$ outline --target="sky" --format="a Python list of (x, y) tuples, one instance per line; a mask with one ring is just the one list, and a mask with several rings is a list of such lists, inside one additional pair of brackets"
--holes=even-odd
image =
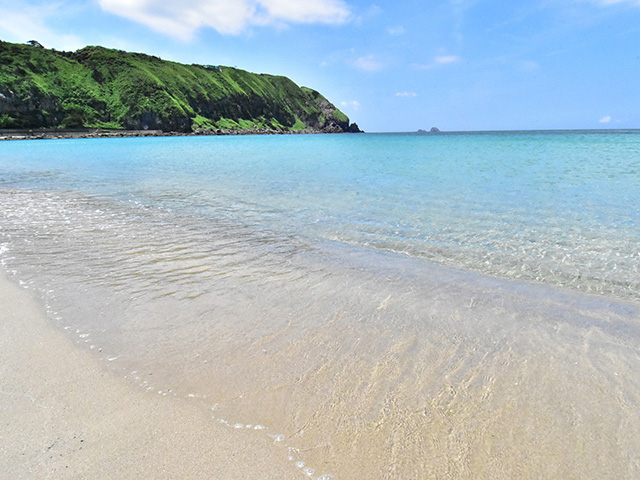
[(366, 132), (414, 131), (435, 126), (444, 131), (487, 130), (640, 128), (640, 0), (294, 0), (0, 0), (0, 40), (19, 43), (35, 39), (48, 48), (71, 50), (94, 45), (146, 53), (177, 62), (235, 66), (252, 72), (285, 75), (299, 84), (319, 90)]

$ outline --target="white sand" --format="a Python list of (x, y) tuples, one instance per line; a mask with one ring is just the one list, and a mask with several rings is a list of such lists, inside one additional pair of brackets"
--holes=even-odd
[(73, 345), (66, 336), (48, 323), (41, 307), (29, 294), (0, 275), (0, 477), (15, 479), (146, 479), (280, 479), (304, 477), (263, 432), (236, 432), (212, 420), (208, 412), (184, 399), (165, 397), (138, 389), (104, 368), (96, 358)]

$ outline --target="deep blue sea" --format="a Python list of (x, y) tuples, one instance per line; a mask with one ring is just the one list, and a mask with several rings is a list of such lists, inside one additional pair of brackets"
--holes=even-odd
[[(640, 473), (640, 380), (640, 131), (495, 132), (471, 133), (181, 137), (15, 141), (0, 142), (0, 260), (11, 277), (40, 294), (53, 323), (133, 383), (155, 394), (181, 395), (215, 412), (211, 418), (237, 428), (264, 427), (283, 457), (304, 478), (580, 478), (633, 478)], [(154, 385), (138, 372), (153, 371)]]

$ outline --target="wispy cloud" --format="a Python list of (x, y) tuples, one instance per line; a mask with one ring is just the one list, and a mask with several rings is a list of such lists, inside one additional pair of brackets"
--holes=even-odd
[(413, 64), (414, 68), (421, 70), (425, 70), (434, 68), (440, 66), (449, 65), (457, 63), (461, 60), (459, 56), (453, 55), (441, 55), (439, 56), (435, 56), (430, 63), (426, 64)]
[(619, 4), (629, 5), (636, 6), (640, 7), (640, 0), (588, 0), (592, 3), (594, 3), (603, 6), (607, 6)]
[(399, 36), (405, 34), (406, 30), (403, 26), (393, 26), (387, 28), (387, 33), (390, 35), (395, 36)]
[(612, 117), (608, 115), (606, 115), (599, 119), (599, 123), (604, 124), (610, 123), (612, 121)]
[(356, 100), (350, 100), (348, 101), (343, 101), (340, 103), (341, 107), (345, 108), (349, 108), (355, 111), (359, 110), (360, 106), (360, 103)]
[[(347, 4), (341, 0), (248, 0), (248, 4), (253, 4), (263, 8), (267, 13), (268, 19), (275, 19), (295, 23), (316, 23), (337, 24), (344, 23), (348, 18), (350, 13)], [(218, 0), (218, 3), (224, 4), (231, 3), (226, 0)], [(210, 0), (206, 3), (217, 3)]]
[(357, 58), (353, 61), (353, 64), (357, 69), (369, 72), (376, 72), (384, 69), (386, 65), (381, 61), (377, 59), (374, 55), (368, 55)]
[(185, 40), (191, 39), (199, 28), (210, 27), (222, 34), (237, 35), (253, 26), (280, 26), (299, 23), (343, 24), (349, 19), (350, 13), (348, 5), (342, 0), (192, 0), (188, 2), (175, 2), (171, 0), (99, 0), (99, 4), (104, 10), (142, 24), (160, 33)]
[(23, 4), (17, 9), (14, 2), (0, 0), (0, 9), (2, 13), (0, 17), (0, 30), (3, 40), (18, 42), (25, 42), (29, 40), (37, 40), (45, 46), (65, 50), (74, 50), (83, 46), (82, 41), (74, 35), (57, 33), (48, 26), (48, 22), (51, 18), (63, 14), (64, 5), (58, 4), (41, 5), (31, 4)]
[(443, 65), (448, 64), (455, 63), (459, 61), (459, 57), (454, 55), (448, 55), (446, 56), (436, 56), (434, 59), (434, 63), (437, 65)]
[(397, 97), (403, 97), (407, 98), (412, 97), (416, 97), (417, 95), (417, 93), (413, 92), (408, 92), (404, 91), (406, 92), (399, 92), (394, 95)]
[(383, 14), (383, 9), (379, 5), (373, 4), (367, 8), (360, 13), (354, 16), (353, 23), (358, 26), (360, 26)]

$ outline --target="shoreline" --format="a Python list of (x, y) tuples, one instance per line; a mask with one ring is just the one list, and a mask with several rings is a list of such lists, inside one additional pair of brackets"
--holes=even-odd
[(238, 432), (214, 421), (209, 411), (196, 401), (176, 397), (156, 395), (136, 387), (109, 371), (91, 354), (74, 345), (65, 335), (50, 324), (38, 302), (29, 291), (18, 287), (0, 271), (0, 302), (3, 306), (0, 316), (2, 335), (0, 339), (1, 382), (0, 393), (0, 421), (3, 425), (0, 452), (0, 468), (9, 477), (16, 479), (41, 478), (76, 478), (93, 479), (116, 478), (213, 478), (222, 479), (255, 478), (276, 479), (305, 477), (286, 458), (286, 452), (278, 450), (266, 434), (252, 431)]
[(156, 130), (113, 130), (91, 129), (47, 130), (0, 130), (0, 141), (24, 140), (51, 139), (94, 138), (117, 138), (150, 137), (197, 136), (222, 136), (245, 135), (289, 135), (314, 134), (359, 133), (363, 132), (347, 132), (340, 130), (319, 130), (315, 129), (289, 130), (281, 130), (257, 128), (250, 129), (233, 129), (198, 130), (191, 132), (179, 132)]
[[(255, 137), (226, 142), (167, 141), (96, 142), (42, 144), (4, 144), (7, 184), (0, 198), (4, 211), (0, 262), (47, 307), (47, 324), (74, 350), (87, 353), (113, 378), (156, 401), (139, 410), (143, 432), (161, 422), (147, 412), (167, 403), (177, 409), (194, 407), (195, 427), (178, 426), (172, 432), (190, 431), (224, 419), (243, 450), (256, 432), (246, 430), (248, 424), (270, 427), (258, 437), (271, 445), (266, 462), (318, 471), (315, 480), (334, 478), (510, 478), (525, 476), (552, 478), (634, 478), (638, 475), (640, 434), (640, 381), (634, 373), (640, 370), (640, 303), (621, 303), (599, 293), (613, 282), (637, 293), (633, 268), (635, 230), (623, 224), (600, 242), (585, 243), (594, 223), (607, 233), (609, 223), (632, 215), (633, 184), (621, 182), (604, 197), (609, 209), (593, 209), (587, 195), (579, 203), (563, 195), (547, 205), (526, 201), (555, 191), (527, 188), (540, 169), (527, 170), (528, 160), (547, 148), (535, 143), (521, 155), (522, 139), (509, 142), (501, 159), (492, 158), (505, 139), (488, 142), (480, 153), (463, 155), (421, 172), (422, 166), (446, 157), (453, 147), (435, 141), (428, 156), (420, 141), (363, 137), (280, 139)], [(561, 266), (558, 246), (572, 255), (566, 268), (530, 281), (517, 266)], [(447, 258), (467, 260), (449, 268), (437, 262), (446, 235), (467, 247)], [(553, 153), (544, 159), (560, 166), (574, 147), (575, 140), (546, 141)], [(572, 192), (593, 177), (557, 177), (558, 190)], [(600, 174), (597, 148), (577, 165)], [(474, 258), (488, 258), (497, 267), (487, 274), (473, 270)], [(616, 274), (596, 276), (615, 253)], [(549, 225), (538, 224), (539, 212), (554, 212), (560, 206)], [(88, 427), (76, 427), (64, 439), (69, 446)], [(127, 390), (108, 404), (123, 407), (131, 396)], [(610, 170), (614, 178), (633, 167), (632, 161)], [(575, 281), (557, 285), (575, 263)], [(60, 438), (55, 436), (37, 447), (45, 454)], [(592, 213), (611, 213), (602, 223), (590, 221)], [(18, 366), (32, 376), (30, 355)], [(612, 158), (628, 159), (605, 141)], [(416, 206), (442, 215), (416, 216)], [(249, 478), (230, 471), (212, 478)], [(531, 262), (538, 251), (553, 262)], [(421, 240), (411, 233), (444, 232)], [(498, 176), (495, 185), (486, 182), (486, 171)], [(158, 441), (152, 436), (141, 441), (148, 448)], [(459, 180), (467, 175), (480, 192)], [(22, 432), (26, 428), (17, 422), (11, 431)], [(471, 152), (479, 146), (463, 138)], [(171, 454), (182, 448), (172, 440)], [(485, 245), (489, 254), (474, 256)], [(522, 178), (512, 167), (523, 167)], [(29, 417), (23, 412), (7, 418)]]

